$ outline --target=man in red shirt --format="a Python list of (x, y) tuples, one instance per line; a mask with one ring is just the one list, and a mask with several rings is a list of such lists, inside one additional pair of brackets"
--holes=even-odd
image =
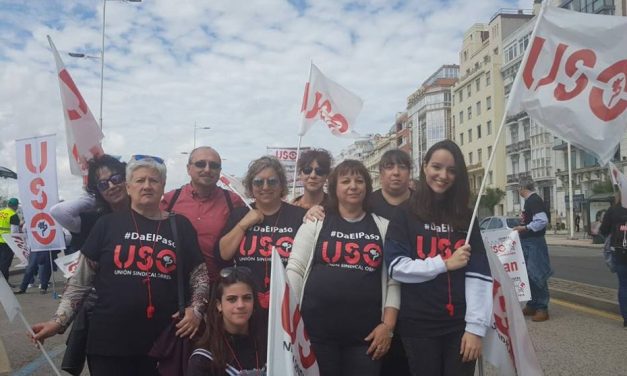
[(197, 232), (199, 244), (206, 263), (209, 275), (211, 281), (217, 280), (219, 271), (214, 260), (214, 248), (225, 225), (232, 208), (245, 206), (240, 197), (232, 192), (220, 188), (216, 184), (220, 177), (221, 167), (221, 158), (217, 151), (211, 147), (203, 146), (195, 149), (190, 153), (187, 168), (191, 181), (180, 188), (166, 193), (160, 203), (163, 210), (173, 211), (188, 218)]

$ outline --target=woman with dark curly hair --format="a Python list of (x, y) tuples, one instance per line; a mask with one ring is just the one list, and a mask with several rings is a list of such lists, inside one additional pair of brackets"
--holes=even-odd
[(286, 263), (291, 251), (294, 237), (302, 222), (305, 210), (281, 200), (287, 193), (287, 182), (284, 170), (280, 162), (274, 157), (265, 156), (251, 162), (243, 182), (249, 196), (255, 199), (251, 210), (246, 207), (236, 208), (232, 211), (225, 227), (224, 233), (216, 250), (216, 260), (221, 260), (225, 263), (233, 263), (239, 266), (246, 266), (250, 268), (258, 290), (258, 296), (264, 319), (267, 320), (269, 301), (269, 293), (272, 249), (276, 248), (284, 264)]
[(245, 267), (228, 267), (221, 270), (219, 280), (215, 283), (213, 295), (205, 317), (206, 329), (197, 343), (197, 348), (190, 357), (186, 376), (257, 375), (261, 376), (266, 374), (265, 366), (266, 354), (265, 350), (266, 344), (259, 323), (259, 307), (256, 294), (256, 289), (250, 269)]
[(303, 153), (298, 160), (297, 171), (299, 172), (299, 176), (304, 188), (304, 193), (293, 200), (292, 204), (303, 208), (308, 209), (316, 205), (325, 205), (328, 197), (323, 189), (331, 169), (332, 158), (329, 152), (324, 149), (312, 149)]

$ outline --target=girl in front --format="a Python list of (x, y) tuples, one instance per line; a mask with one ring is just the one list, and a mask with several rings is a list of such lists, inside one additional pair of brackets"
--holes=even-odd
[(435, 144), (427, 151), (420, 172), (419, 186), (407, 205), (397, 211), (391, 222), (387, 233), (384, 254), (390, 277), (401, 283), (401, 306), (397, 325), (409, 362), (412, 374), (424, 376), (456, 375), (473, 375), (477, 358), (481, 355), (481, 340), (490, 324), (492, 308), (492, 280), (485, 250), (477, 223), (473, 227), (469, 244), (464, 244), (471, 217), (469, 206), (470, 193), (466, 166), (460, 148), (448, 139)]

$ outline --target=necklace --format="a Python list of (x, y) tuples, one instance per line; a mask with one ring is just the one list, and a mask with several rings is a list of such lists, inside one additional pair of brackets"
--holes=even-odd
[[(147, 319), (152, 319), (156, 310), (152, 302), (151, 280), (150, 277), (150, 270), (148, 270), (146, 277), (141, 281), (147, 286), (148, 300), (146, 312)], [(139, 230), (138, 226), (133, 209), (131, 209), (131, 217), (135, 226), (136, 233), (138, 234), (140, 246), (140, 249), (144, 247)], [(152, 246), (153, 254), (156, 254), (156, 248), (157, 238), (159, 234), (160, 227), (162, 220), (158, 218), (158, 222), (156, 228), (155, 239)]]
[[(452, 302), (451, 277), (450, 273), (447, 269), (448, 296), (448, 303), (446, 304), (446, 308), (448, 312), (449, 316), (453, 317), (455, 308)], [(433, 232), (436, 238), (436, 249), (443, 259), (446, 255), (444, 250), (440, 250), (439, 247), (440, 238), (437, 230), (437, 226), (433, 226), (436, 228)], [(447, 224), (447, 229), (446, 231), (450, 249), (451, 253), (454, 252), (453, 247), (451, 240), (450, 229), (450, 225)]]
[[(229, 342), (229, 341), (225, 336), (224, 340), (232, 355), (240, 371), (243, 371), (244, 369), (242, 365), (237, 357), (233, 348)], [(259, 356), (257, 346), (257, 342), (255, 338), (254, 342), (255, 354), (256, 364), (256, 368), (258, 375), (260, 370), (259, 363)]]

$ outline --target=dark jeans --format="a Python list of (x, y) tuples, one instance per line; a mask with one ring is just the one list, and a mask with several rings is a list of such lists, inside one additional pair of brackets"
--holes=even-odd
[(346, 346), (334, 343), (322, 342), (312, 340), (311, 341), (318, 363), (321, 376), (379, 376), (381, 360), (374, 361), (366, 352), (370, 345), (364, 345)]
[(39, 277), (41, 284), (41, 290), (47, 290), (52, 271), (51, 262), (51, 252), (47, 251), (41, 251), (39, 252), (31, 252), (29, 256), (29, 262), (26, 268), (20, 287), (20, 291), (26, 291), (28, 284), (34, 282), (34, 276), (39, 269)]
[(550, 260), (548, 254), (548, 247), (544, 237), (531, 237), (521, 239), (521, 243), (528, 273), (531, 296), (531, 300), (526, 303), (528, 307), (538, 310), (547, 310), (550, 298), (549, 294), (548, 281), (553, 272), (550, 265)]
[(395, 331), (395, 335), (392, 341), (390, 349), (382, 360), (382, 365), (380, 375), (385, 376), (391, 375), (398, 376), (409, 376), (410, 372), (407, 358), (400, 336)]
[(157, 361), (147, 356), (130, 356), (126, 357), (106, 356), (88, 354), (87, 359), (89, 370), (91, 376), (158, 376), (156, 365)]
[(415, 376), (473, 376), (474, 374), (476, 361), (467, 362), (463, 362), (460, 353), (461, 339), (465, 331), (460, 331), (436, 337), (426, 337), (422, 338), (414, 337), (402, 337), (402, 341), (407, 355), (411, 372)]
[(7, 282), (9, 281), (9, 269), (13, 260), (14, 254), (10, 247), (5, 243), (0, 243), (0, 271), (4, 277)]
[(627, 323), (627, 264), (623, 264), (615, 263), (615, 268), (616, 274), (618, 278), (619, 283), (618, 290), (618, 298), (620, 309), (624, 322)]

